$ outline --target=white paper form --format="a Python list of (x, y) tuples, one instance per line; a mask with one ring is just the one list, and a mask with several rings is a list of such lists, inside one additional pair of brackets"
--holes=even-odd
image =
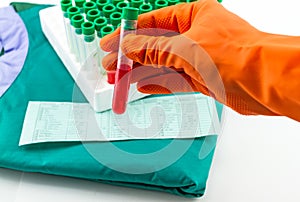
[(213, 99), (201, 94), (189, 94), (185, 95), (178, 95), (154, 97), (146, 98), (129, 103), (125, 114), (121, 115), (114, 114), (111, 110), (100, 113), (95, 113), (88, 103), (56, 102), (29, 102), (19, 143), (20, 146), (28, 144), (46, 142), (79, 141), (107, 141), (118, 140), (141, 139), (181, 138), (192, 138), (210, 135), (218, 134), (220, 129), (220, 124)]

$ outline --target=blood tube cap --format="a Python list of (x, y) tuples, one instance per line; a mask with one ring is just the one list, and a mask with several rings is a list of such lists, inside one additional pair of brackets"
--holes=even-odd
[(78, 14), (76, 15), (74, 15), (71, 19), (72, 25), (76, 28), (81, 28), (81, 25), (84, 21), (84, 17), (82, 15)]
[(99, 17), (100, 17), (100, 11), (97, 9), (92, 9), (88, 11), (86, 17), (88, 21), (94, 22), (95, 19)]
[(114, 4), (111, 3), (106, 5), (102, 8), (103, 15), (107, 18), (109, 18), (112, 13), (116, 11), (116, 8)]
[(139, 8), (139, 6), (143, 4), (144, 1), (142, 0), (131, 0), (131, 3), (130, 4), (132, 7)]
[(85, 2), (83, 6), (84, 12), (85, 13), (87, 14), (89, 10), (96, 9), (97, 9), (96, 3), (92, 1), (88, 1), (90, 2)]
[(122, 13), (118, 12), (113, 12), (110, 16), (110, 22), (113, 26), (117, 27), (118, 24), (121, 23), (122, 15)]
[(85, 0), (75, 0), (75, 5), (81, 8), (83, 7), (83, 4), (87, 1)]
[(139, 9), (131, 7), (127, 7), (123, 8), (123, 19), (128, 20), (136, 20), (138, 19)]
[(118, 2), (116, 6), (117, 10), (117, 11), (122, 12), (123, 8), (125, 7), (129, 7), (129, 3), (127, 2), (119, 2), (119, 4)]
[(101, 31), (101, 37), (103, 37), (113, 32), (114, 31), (114, 27), (110, 25), (105, 25), (107, 26), (102, 27), (100, 31)]
[(72, 1), (70, 0), (61, 0), (60, 4), (61, 6), (61, 10), (65, 12), (66, 12), (69, 7), (72, 7)]
[(101, 11), (102, 11), (103, 7), (108, 4), (109, 4), (110, 1), (108, 0), (97, 0), (96, 2), (97, 8)]
[(79, 7), (70, 7), (67, 9), (68, 17), (71, 21), (71, 18), (75, 15), (80, 14), (80, 10)]
[(93, 35), (95, 33), (95, 29), (94, 24), (93, 22), (85, 22), (81, 24), (83, 34), (86, 35)]
[(108, 23), (106, 18), (102, 16), (100, 17), (99, 17), (94, 20), (95, 28), (97, 32), (100, 32), (102, 27), (106, 26)]
[(140, 10), (140, 14), (149, 12), (153, 10), (153, 6), (150, 4), (143, 4), (139, 7)]

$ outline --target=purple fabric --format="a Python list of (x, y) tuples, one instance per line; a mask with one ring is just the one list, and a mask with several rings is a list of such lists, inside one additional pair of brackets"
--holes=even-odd
[(28, 50), (28, 46), (29, 44), (28, 40), (28, 36), (26, 28), (22, 20), (12, 7), (5, 7), (0, 9), (0, 52), (4, 47), (4, 55), (0, 56), (0, 98), (10, 86), (17, 77), (23, 67)]

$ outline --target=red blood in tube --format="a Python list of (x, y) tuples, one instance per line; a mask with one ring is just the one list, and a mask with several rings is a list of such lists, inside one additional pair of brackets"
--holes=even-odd
[(107, 74), (107, 82), (110, 84), (114, 84), (115, 82), (115, 73), (117, 72), (113, 71), (108, 71)]
[(121, 69), (117, 69), (116, 73), (114, 90), (112, 108), (113, 112), (117, 114), (121, 114), (125, 112), (128, 98), (128, 93), (130, 85), (130, 78), (131, 72), (130, 74), (131, 68), (129, 65), (126, 65), (122, 64), (120, 68)]

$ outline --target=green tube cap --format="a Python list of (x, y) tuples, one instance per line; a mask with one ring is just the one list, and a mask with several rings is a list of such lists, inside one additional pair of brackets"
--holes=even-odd
[(150, 4), (142, 4), (141, 6), (140, 4), (139, 11), (140, 9), (140, 14), (149, 12), (153, 10), (153, 6)]
[(91, 9), (93, 10), (89, 10), (86, 15), (87, 20), (93, 22), (94, 22), (95, 19), (99, 17), (100, 17), (100, 11), (97, 9)]
[(60, 5), (61, 5), (61, 9), (63, 12), (67, 12), (67, 9), (70, 7), (72, 7), (72, 1), (70, 0), (61, 0)]
[(155, 3), (155, 9), (159, 9), (165, 7), (169, 6), (168, 5), (168, 1), (164, 0), (157, 0)]
[(96, 2), (97, 8), (101, 11), (102, 11), (104, 6), (109, 4), (110, 1), (108, 0), (97, 0)]
[(113, 12), (110, 16), (110, 22), (113, 26), (117, 27), (119, 23), (120, 24), (121, 23), (122, 15), (122, 13), (118, 12)]
[(76, 14), (78, 15), (74, 15), (71, 19), (71, 24), (76, 28), (81, 28), (82, 23), (84, 22), (84, 17), (80, 14)]
[(84, 3), (87, 1), (85, 0), (75, 0), (75, 5), (80, 8), (82, 8)]
[(85, 22), (81, 24), (82, 31), (84, 35), (93, 35), (95, 33), (95, 29), (94, 24), (93, 22)]
[(80, 14), (80, 10), (79, 7), (69, 7), (67, 10), (69, 20), (70, 19), (75, 15)]
[(143, 0), (131, 0), (131, 3), (130, 4), (132, 7), (139, 8), (141, 4), (142, 5), (143, 4)]
[(101, 37), (103, 37), (113, 32), (114, 31), (114, 27), (110, 25), (107, 25), (101, 28)]
[(128, 20), (136, 20), (138, 19), (139, 9), (131, 7), (125, 7), (127, 8), (123, 8), (123, 19)]
[(117, 3), (116, 7), (118, 12), (122, 12), (123, 8), (128, 7), (130, 6), (128, 2), (120, 2), (118, 3)]
[(104, 17), (98, 17), (100, 18), (96, 18), (94, 21), (95, 28), (98, 33), (100, 31), (102, 27), (106, 26), (107, 24), (108, 23), (106, 18)]
[(107, 18), (109, 18), (112, 13), (116, 11), (116, 7), (112, 4), (109, 4), (105, 5), (102, 9), (103, 15)]
[(83, 8), (85, 14), (86, 13), (87, 14), (89, 10), (96, 9), (97, 9), (96, 3), (92, 1), (88, 2), (86, 2), (83, 4)]

